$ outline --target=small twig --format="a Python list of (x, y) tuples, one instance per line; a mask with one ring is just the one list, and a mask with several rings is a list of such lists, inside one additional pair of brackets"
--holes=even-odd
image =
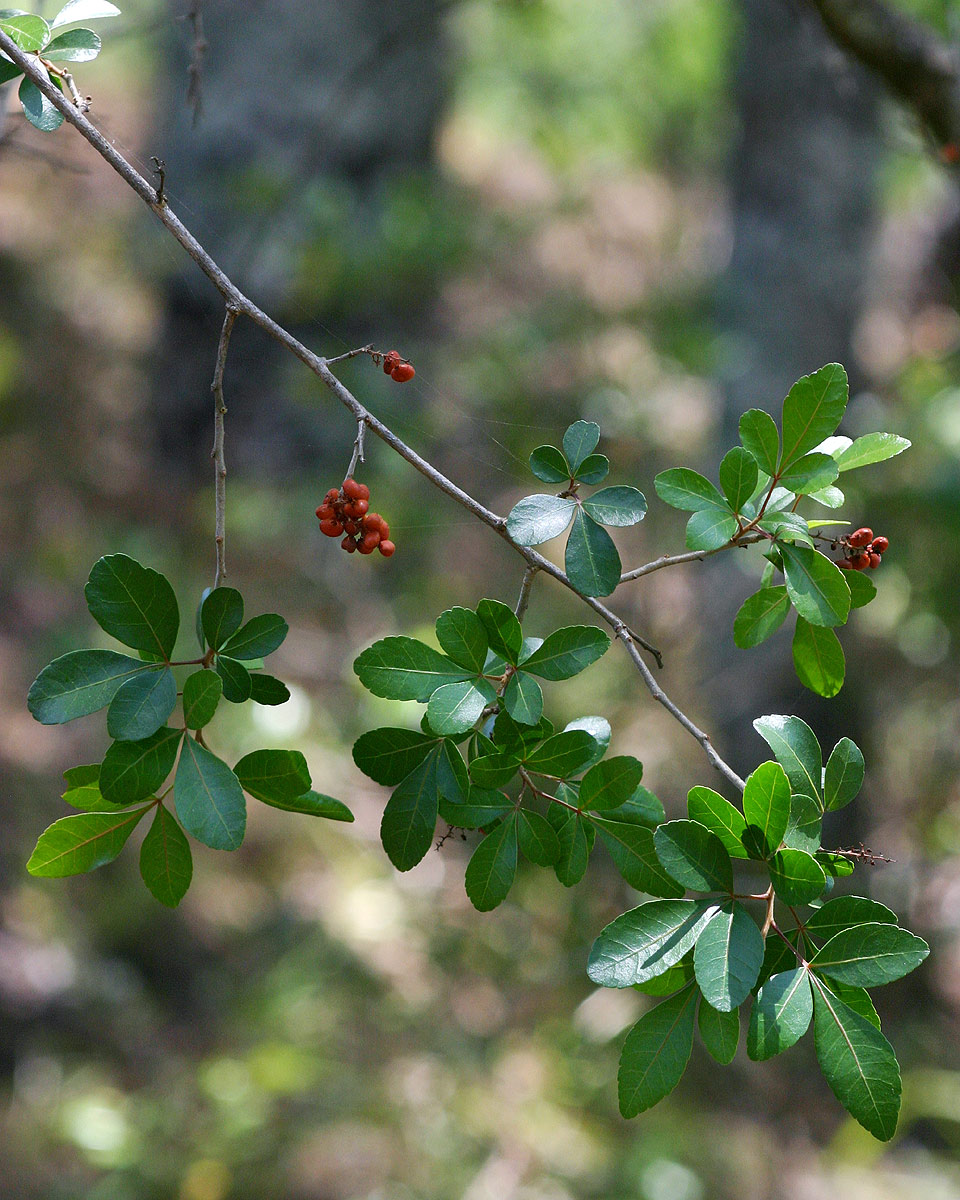
[(364, 354), (368, 354), (372, 355), (376, 353), (374, 346), (371, 343), (362, 347), (351, 350), (334, 357), (325, 359), (325, 362), (329, 365), (349, 360)]
[(738, 538), (714, 550), (691, 551), (673, 555), (664, 555), (657, 559), (623, 573), (620, 582), (624, 583), (650, 574), (663, 568), (695, 561), (701, 561), (705, 558), (736, 547), (750, 545), (763, 540), (768, 540), (766, 535), (757, 533)]
[(166, 165), (164, 160), (152, 155), (151, 160), (154, 165), (154, 173), (158, 181), (155, 190), (155, 205), (162, 206), (166, 205), (165, 184), (165, 175)]
[(363, 418), (359, 418), (357, 422), (357, 434), (353, 446), (352, 456), (345, 475), (344, 480), (352, 477), (358, 464), (364, 462), (364, 442), (366, 427), (366, 423)]
[(219, 340), (216, 363), (211, 389), (214, 399), (215, 436), (211, 456), (215, 464), (215, 527), (216, 567), (214, 588), (219, 587), (226, 577), (225, 552), (225, 486), (227, 473), (224, 452), (224, 440), (225, 432), (224, 417), (227, 411), (224, 400), (223, 379), (233, 326), (239, 314), (237, 309), (228, 304)]
[(764, 897), (767, 907), (764, 922), (761, 931), (763, 937), (765, 938), (770, 930), (775, 925), (774, 916), (774, 909), (775, 895), (772, 883)]
[(187, 103), (193, 110), (192, 123), (195, 128), (198, 123), (203, 109), (203, 93), (202, 84), (203, 62), (208, 46), (204, 32), (202, 10), (202, 0), (192, 0), (191, 6), (186, 16), (192, 27), (193, 39), (188, 75)]
[(519, 595), (515, 608), (515, 614), (518, 620), (522, 622), (528, 606), (531, 591), (534, 578), (539, 569), (536, 565), (528, 565), (524, 572)]
[(81, 112), (86, 113), (90, 110), (90, 98), (81, 96), (71, 72), (65, 68), (59, 67), (41, 57), (40, 60), (50, 74), (62, 80), (69, 93), (74, 104)]
[(894, 863), (897, 861), (878, 852), (874, 852), (862, 843), (858, 848), (846, 849), (838, 849), (826, 852), (854, 861), (860, 861), (867, 865), (888, 864)]

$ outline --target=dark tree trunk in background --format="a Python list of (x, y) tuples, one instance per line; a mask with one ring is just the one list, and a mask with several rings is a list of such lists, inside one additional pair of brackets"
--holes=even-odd
[[(336, 259), (337, 248), (318, 247), (318, 229), (330, 230), (324, 208), (337, 208), (337, 237), (356, 244), (376, 236), (382, 189), (397, 174), (429, 168), (443, 95), (441, 0), (229, 0), (207, 0), (202, 7), (206, 43), (201, 79), (202, 110), (195, 128), (186, 96), (191, 34), (183, 3), (175, 6), (178, 36), (161, 76), (168, 87), (163, 128), (156, 142), (166, 163), (171, 202), (240, 288), (317, 344), (326, 336), (311, 322), (334, 320), (343, 335), (364, 342), (385, 326), (411, 328), (423, 315), (384, 311), (347, 314), (309, 311), (295, 293), (303, 290), (304, 263), (316, 262), (320, 273)], [(169, 281), (156, 384), (157, 446), (165, 467), (203, 473), (209, 465), (198, 448), (209, 434), (209, 385), (223, 305), (186, 261)], [(311, 459), (301, 434), (310, 421), (284, 398), (281, 358), (264, 335), (242, 321), (233, 337), (229, 369), (231, 468), (251, 462), (277, 467)], [(325, 343), (332, 354), (342, 347)]]
[[(734, 231), (733, 255), (719, 298), (719, 325), (731, 343), (725, 379), (724, 447), (735, 443), (739, 417), (747, 408), (762, 407), (778, 417), (783, 396), (796, 379), (830, 361), (842, 361), (850, 372), (852, 394), (859, 385), (850, 345), (866, 276), (874, 224), (874, 177), (879, 158), (877, 130), (878, 93), (874, 82), (830, 43), (818, 20), (788, 0), (741, 0), (743, 22), (736, 85), (741, 134), (731, 166)], [(832, 732), (851, 732), (851, 692), (844, 690), (842, 702), (821, 700), (800, 686), (789, 662), (789, 638), (783, 635), (750, 652), (732, 651), (729, 632), (719, 644), (713, 686), (719, 742), (742, 773), (763, 757), (765, 747), (750, 725), (755, 715), (791, 711), (813, 723), (825, 743)], [(744, 576), (726, 561), (715, 592), (716, 606), (707, 619), (727, 631), (745, 590)]]

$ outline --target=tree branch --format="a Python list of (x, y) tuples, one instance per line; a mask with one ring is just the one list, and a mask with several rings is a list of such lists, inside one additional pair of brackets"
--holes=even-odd
[[(514, 542), (506, 531), (507, 519), (494, 513), (438, 471), (365, 408), (329, 369), (328, 360), (315, 354), (241, 292), (141, 174), (102, 136), (98, 129), (37, 70), (34, 56), (27, 55), (0, 29), (0, 49), (21, 68), (65, 118), (140, 197), (219, 291), (228, 309), (224, 330), (241, 314), (252, 320), (316, 374), (350, 413), (435, 486), (504, 539), (529, 565), (550, 576), (574, 593), (615, 631), (652, 695), (696, 739), (715, 768), (742, 791), (743, 781), (715, 750), (708, 736), (670, 700), (659, 686), (639, 652), (638, 645), (651, 652), (662, 667), (662, 659), (658, 650), (627, 627), (620, 617), (595, 598), (582, 595), (558, 566), (532, 549)], [(220, 345), (225, 359), (226, 349), (222, 332)]]
[(214, 399), (214, 414), (215, 434), (211, 456), (215, 464), (215, 527), (216, 567), (214, 588), (219, 587), (226, 576), (225, 553), (225, 498), (226, 468), (224, 452), (224, 417), (227, 411), (223, 393), (223, 381), (232, 330), (239, 313), (237, 309), (228, 304), (221, 332), (214, 374), (211, 389)]

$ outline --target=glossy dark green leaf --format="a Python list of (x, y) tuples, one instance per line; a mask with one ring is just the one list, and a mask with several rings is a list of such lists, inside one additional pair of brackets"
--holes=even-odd
[(301, 795), (290, 798), (268, 798), (264, 795), (256, 797), (262, 802), (276, 809), (332, 820), (349, 823), (354, 821), (353, 813), (341, 801), (311, 789)]
[(206, 644), (217, 650), (242, 626), (244, 607), (242, 596), (236, 589), (222, 586), (210, 591), (202, 602), (200, 612), (200, 618)]
[(506, 785), (514, 778), (520, 766), (520, 758), (514, 753), (495, 753), (478, 756), (470, 762), (469, 771), (471, 780), (479, 786), (485, 788), (498, 788)]
[(794, 544), (800, 544), (809, 548), (814, 546), (807, 521), (800, 514), (791, 512), (776, 512), (765, 517), (758, 522), (758, 529), (773, 534), (779, 543), (788, 542)]
[(188, 841), (172, 814), (161, 803), (156, 809), (154, 820), (141, 845), (140, 860), (140, 871), (142, 879), (155, 898), (168, 907), (176, 907), (188, 889), (192, 878), (193, 869), (192, 856)]
[(215, 670), (221, 679), (223, 687), (222, 697), (232, 703), (242, 703), (251, 698), (253, 688), (251, 674), (244, 664), (234, 659), (219, 654), (215, 661)]
[(740, 1035), (740, 1020), (737, 1008), (725, 1013), (705, 1002), (701, 1002), (698, 1009), (698, 1027), (703, 1044), (712, 1057), (723, 1066), (729, 1064), (735, 1057)]
[(138, 822), (149, 809), (149, 806), (125, 812), (105, 813), (83, 813), (58, 820), (43, 832), (27, 864), (27, 869), (33, 876), (50, 877), (62, 877), (89, 872), (115, 859)]
[(908, 439), (898, 435), (880, 432), (875, 432), (858, 438), (840, 454), (837, 460), (840, 471), (845, 471), (884, 461), (901, 453), (912, 445)]
[(576, 774), (583, 768), (584, 763), (592, 758), (595, 744), (591, 735), (586, 730), (570, 730), (553, 735), (534, 749), (526, 756), (525, 765), (532, 773), (547, 775), (559, 778), (566, 778)]
[(168, 659), (172, 654), (179, 627), (179, 612), (175, 595), (169, 581), (159, 572), (145, 567), (123, 553), (102, 557), (92, 568), (85, 590), (86, 601), (91, 614), (104, 630), (126, 645), (138, 649), (157, 653)]
[(290, 691), (283, 682), (275, 677), (257, 672), (250, 674), (251, 688), (250, 699), (258, 704), (276, 706), (286, 703), (290, 698)]
[(583, 461), (595, 450), (600, 438), (600, 426), (594, 422), (579, 420), (569, 426), (563, 436), (562, 447), (567, 462), (571, 470), (575, 473)]
[(588, 974), (592, 981), (604, 987), (622, 988), (645, 982), (661, 974), (678, 962), (694, 945), (705, 927), (720, 909), (717, 904), (707, 900), (662, 899), (648, 902), (621, 915), (603, 929), (593, 945), (588, 962)]
[(801, 683), (812, 691), (827, 698), (832, 698), (841, 690), (845, 675), (845, 656), (840, 642), (833, 629), (812, 625), (798, 614), (792, 647), (793, 657), (796, 673)]
[(811, 797), (822, 807), (821, 781), (822, 777), (822, 753), (816, 737), (808, 725), (799, 718), (792, 716), (770, 715), (758, 718), (753, 723), (754, 727), (764, 739), (787, 774), (793, 792)]
[(442, 649), (456, 664), (476, 674), (483, 672), (488, 650), (488, 636), (483, 623), (477, 613), (464, 607), (456, 606), (440, 614), (436, 622), (436, 634)]
[(913, 971), (928, 956), (929, 948), (922, 939), (896, 925), (885, 922), (869, 922), (841, 930), (828, 940), (809, 961), (813, 969), (841, 982), (867, 988), (889, 983)]
[(780, 466), (782, 471), (819, 445), (825, 438), (834, 433), (843, 416), (848, 398), (848, 386), (846, 372), (840, 364), (832, 363), (809, 375), (803, 377), (793, 385), (784, 401), (782, 418), (783, 450)]
[(609, 746), (612, 731), (609, 723), (605, 718), (598, 716), (584, 716), (568, 722), (563, 731), (578, 729), (587, 731), (594, 738), (595, 746), (592, 757), (585, 765), (586, 767), (601, 759)]
[(848, 571), (846, 580), (851, 593), (851, 609), (863, 607), (876, 597), (877, 589), (873, 581), (862, 572)]
[(684, 892), (684, 887), (669, 875), (660, 862), (655, 849), (652, 829), (638, 822), (591, 816), (589, 819), (610, 853), (620, 874), (631, 887), (654, 896), (668, 898), (680, 898)]
[(569, 481), (570, 473), (566, 459), (559, 449), (551, 445), (543, 445), (533, 450), (529, 457), (529, 463), (532, 473), (540, 480), (549, 483), (565, 483)]
[(245, 755), (235, 764), (233, 771), (245, 791), (256, 798), (268, 802), (276, 800), (291, 800), (305, 793), (311, 786), (310, 772), (303, 754), (298, 751), (282, 749), (261, 749)]
[(831, 898), (805, 919), (805, 928), (820, 944), (824, 943), (843, 930), (849, 927), (866, 923), (897, 924), (897, 915), (881, 903), (862, 897), (850, 895)]
[(164, 725), (175, 707), (177, 699), (177, 689), (173, 674), (168, 668), (140, 673), (127, 680), (118, 690), (110, 704), (107, 715), (107, 731), (112, 738), (134, 741), (148, 737)]
[(437, 821), (439, 798), (437, 779), (438, 748), (434, 748), (397, 786), (386, 805), (381, 822), (381, 841), (390, 860), (399, 871), (407, 871), (419, 863), (430, 849)]
[(222, 653), (232, 658), (244, 661), (265, 658), (276, 650), (286, 638), (289, 628), (285, 620), (277, 614), (269, 613), (256, 616), (247, 622), (220, 646)]
[(780, 846), (788, 824), (791, 805), (791, 789), (789, 780), (782, 766), (778, 763), (767, 762), (760, 765), (747, 779), (743, 795), (743, 813), (747, 825), (758, 829), (765, 848), (764, 857), (769, 856)]
[(866, 989), (858, 987), (831, 979), (816, 977), (820, 985), (824, 987), (861, 1017), (868, 1021), (876, 1030), (881, 1030), (881, 1020)]
[(702, 475), (688, 468), (672, 468), (658, 474), (654, 481), (655, 490), (662, 501), (674, 508), (694, 512), (712, 509), (725, 514), (729, 512), (729, 505), (717, 487)]
[(824, 1076), (840, 1102), (855, 1119), (879, 1140), (887, 1141), (895, 1134), (901, 1100), (901, 1081), (899, 1067), (893, 1050), (886, 1038), (867, 1020), (837, 998), (820, 981), (814, 980), (814, 1032), (817, 1057)]
[(841, 625), (846, 621), (850, 610), (851, 594), (842, 571), (821, 553), (806, 546), (780, 542), (780, 548), (783, 555), (786, 584), (789, 597), (799, 615), (814, 625), (826, 627)]
[(689, 986), (675, 996), (665, 999), (644, 1015), (628, 1034), (621, 1055), (618, 1076), (619, 1111), (626, 1118), (633, 1117), (655, 1105), (675, 1088), (683, 1074), (691, 1054), (696, 1010), (696, 988)]
[(543, 713), (543, 696), (541, 688), (534, 678), (524, 672), (519, 671), (511, 676), (503, 695), (503, 703), (508, 714), (516, 721), (529, 726), (536, 725)]
[(399, 728), (381, 728), (366, 732), (358, 738), (353, 747), (353, 758), (358, 768), (377, 783), (389, 786), (396, 786), (418, 765), (422, 762), (437, 743), (435, 738), (418, 731)]
[(101, 51), (101, 40), (97, 34), (91, 30), (81, 28), (68, 31), (55, 37), (44, 48), (43, 57), (48, 60), (82, 62), (93, 61)]
[(828, 890), (834, 879), (845, 877), (852, 874), (855, 869), (855, 862), (842, 853), (817, 850), (814, 855), (824, 870), (828, 881)]
[(110, 746), (101, 765), (99, 784), (103, 798), (114, 805), (128, 805), (153, 795), (171, 772), (183, 734), (181, 730), (164, 727), (148, 738), (137, 741), (117, 741)]
[(828, 487), (836, 480), (838, 473), (837, 462), (830, 455), (817, 452), (811, 452), (796, 460), (789, 469), (781, 475), (779, 482), (781, 486), (798, 495), (808, 495)]
[(753, 1005), (748, 1029), (747, 1048), (749, 1057), (755, 1061), (767, 1060), (794, 1045), (806, 1033), (813, 1015), (813, 997), (807, 970), (801, 967), (795, 967), (770, 977), (759, 990)]
[[(42, 132), (53, 132), (63, 123), (64, 117), (54, 104), (49, 100), (31, 80), (25, 77), (21, 82), (18, 91), (18, 96), (25, 116), (29, 123)], [(35, 63), (34, 67), (48, 82), (52, 82), (44, 66), (40, 63)]]
[(566, 887), (575, 886), (584, 877), (589, 861), (589, 857), (593, 847), (595, 834), (592, 826), (576, 813), (563, 813), (556, 828), (560, 851), (555, 867), (555, 872), (560, 883)]
[(609, 473), (609, 459), (603, 454), (595, 453), (587, 456), (580, 464), (576, 472), (576, 477), (580, 482), (592, 485), (600, 483)]
[(610, 646), (611, 639), (603, 630), (590, 626), (569, 626), (554, 631), (528, 656), (521, 655), (520, 664), (525, 671), (551, 681), (565, 680), (576, 676), (599, 659)]
[(143, 661), (109, 650), (81, 650), (68, 653), (54, 660), (43, 669), (30, 688), (27, 701), (29, 710), (36, 720), (45, 725), (60, 724), (97, 711), (109, 704), (119, 689), (132, 678), (151, 669)]
[(518, 821), (519, 847), (526, 858), (536, 865), (547, 867), (555, 866), (560, 856), (560, 843), (556, 832), (549, 822), (541, 815), (524, 807), (518, 811)]
[(663, 805), (656, 795), (641, 785), (623, 805), (605, 812), (604, 817), (618, 822), (623, 821), (648, 825), (652, 828), (664, 821), (666, 817)]
[(682, 961), (669, 968), (660, 975), (641, 983), (633, 985), (634, 989), (646, 995), (661, 996), (671, 995), (694, 979), (694, 972), (692, 954), (688, 954)]
[(509, 663), (516, 665), (523, 648), (523, 637), (520, 623), (512, 609), (501, 602), (491, 599), (482, 599), (477, 607), (477, 614), (485, 629), (491, 650), (502, 657)]
[(694, 955), (695, 973), (698, 985), (706, 1001), (719, 1011), (728, 1012), (739, 1007), (749, 994), (758, 978), (764, 957), (764, 940), (756, 923), (739, 902), (721, 909), (706, 926), (697, 940)]
[(13, 62), (0, 57), (0, 85), (10, 81), (19, 77), (22, 73), (21, 69)]
[(210, 722), (215, 714), (223, 689), (222, 679), (214, 670), (202, 669), (188, 676), (184, 683), (183, 693), (184, 724), (191, 729), (200, 729)]
[(573, 498), (544, 494), (535, 494), (523, 498), (514, 506), (507, 518), (507, 533), (519, 545), (532, 546), (551, 540), (565, 532), (578, 506)]
[(454, 735), (466, 732), (478, 721), (485, 707), (497, 697), (493, 686), (483, 680), (474, 679), (445, 684), (436, 689), (428, 702), (427, 715), (430, 726), (438, 735)]
[(737, 522), (733, 513), (714, 509), (706, 509), (693, 514), (687, 523), (685, 538), (687, 547), (692, 550), (710, 551), (724, 547), (737, 531)]
[(835, 810), (843, 808), (853, 800), (860, 791), (865, 773), (864, 759), (860, 750), (851, 739), (844, 737), (838, 741), (827, 762), (824, 778), (824, 801), (826, 810)]
[(617, 808), (627, 802), (634, 794), (641, 781), (643, 768), (639, 760), (631, 756), (616, 756), (604, 760), (591, 767), (582, 778), (580, 789), (580, 806), (584, 809), (602, 811)]
[(628, 527), (637, 524), (646, 515), (647, 507), (645, 498), (639, 490), (633, 487), (620, 485), (608, 487), (601, 490), (582, 502), (584, 511), (600, 524), (615, 527)]
[(766, 411), (758, 409), (751, 409), (740, 416), (739, 427), (740, 438), (745, 449), (751, 453), (764, 473), (772, 479), (778, 465), (780, 444), (776, 422)]
[(753, 455), (743, 448), (735, 447), (724, 456), (719, 467), (719, 479), (722, 490), (730, 506), (735, 512), (739, 512), (752, 495), (758, 483), (758, 464)]
[(749, 648), (760, 644), (780, 628), (790, 609), (790, 603), (785, 585), (763, 587), (744, 601), (734, 621), (734, 642), (740, 648)]
[(465, 888), (469, 899), (478, 911), (490, 911), (504, 901), (515, 879), (518, 861), (518, 833), (516, 816), (512, 815), (503, 819), (478, 845), (467, 866), (464, 877)]
[(174, 798), (178, 817), (185, 830), (202, 843), (214, 849), (231, 851), (237, 849), (243, 841), (246, 823), (246, 805), (243, 790), (237, 777), (227, 764), (188, 735), (184, 740), (174, 784)]
[(459, 802), (441, 796), (438, 814), (454, 828), (471, 829), (485, 829), (491, 827), (500, 819), (510, 814), (516, 807), (513, 801), (498, 790), (472, 786), (466, 798)]
[(700, 891), (733, 891), (733, 878), (730, 857), (721, 840), (698, 822), (684, 819), (665, 823), (655, 831), (654, 839), (657, 855), (668, 874), (687, 887)]
[(581, 509), (576, 512), (567, 542), (565, 553), (565, 565), (566, 573), (576, 589), (586, 596), (606, 596), (613, 592), (619, 583), (622, 567), (618, 552), (609, 534)]
[(704, 826), (711, 832), (717, 836), (732, 857), (747, 858), (747, 853), (741, 840), (746, 828), (746, 823), (741, 812), (722, 796), (708, 787), (698, 786), (691, 789), (688, 794), (688, 815), (690, 819)]
[(416, 639), (400, 636), (381, 639), (360, 654), (354, 663), (354, 669), (362, 684), (375, 695), (391, 699), (427, 701), (436, 689), (444, 684), (471, 679), (471, 672), (465, 670), (449, 658)]
[(770, 877), (779, 900), (789, 905), (807, 904), (822, 894), (826, 885), (825, 871), (812, 855), (803, 850), (788, 847), (777, 852), (770, 864)]
[(792, 849), (801, 850), (814, 855), (818, 853), (822, 838), (822, 818), (820, 804), (808, 796), (794, 792), (791, 801), (791, 812), (784, 838), (784, 845)]

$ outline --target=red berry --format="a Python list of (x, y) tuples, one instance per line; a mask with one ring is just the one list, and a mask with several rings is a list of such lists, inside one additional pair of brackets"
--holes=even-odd
[(355, 540), (350, 536), (345, 536), (341, 543), (342, 549), (349, 553), (353, 553), (356, 551), (357, 547)]
[(392, 541), (386, 540), (382, 540), (379, 544), (379, 552), (385, 557), (391, 557), (395, 552), (396, 547)]
[(352, 536), (356, 534), (359, 530), (359, 526), (357, 522), (353, 520), (345, 520), (343, 524), (344, 530), (345, 533)]
[(850, 546), (856, 548), (861, 548), (867, 546), (873, 539), (873, 531), (868, 527), (863, 527), (848, 536), (847, 541)]
[(384, 355), (383, 366), (384, 373), (391, 374), (394, 369), (401, 361), (401, 357), (398, 351), (393, 350)]
[(358, 517), (362, 517), (369, 509), (369, 500), (361, 498), (353, 502), (353, 507)]
[(346, 518), (355, 519), (359, 518), (362, 514), (357, 511), (356, 504), (358, 502), (353, 501), (349, 501), (343, 505), (343, 513)]
[(844, 570), (847, 570), (851, 569), (851, 561), (845, 558), (836, 562), (837, 567)]
[(885, 537), (881, 536), (873, 538), (873, 551), (878, 554), (885, 554), (889, 547), (889, 539)]
[(368, 546), (371, 551), (377, 547), (381, 539), (378, 529), (375, 531), (369, 531), (365, 533), (362, 539), (361, 546)]
[(863, 553), (859, 553), (854, 555), (849, 559), (852, 569), (857, 570), (865, 570), (869, 565), (869, 555)]
[(326, 503), (317, 508), (316, 513), (317, 517), (321, 520), (329, 520), (334, 518), (336, 514), (333, 506)]
[(339, 489), (335, 487), (328, 490), (325, 498), (327, 503), (331, 503), (339, 498), (340, 494)]
[(401, 383), (406, 382), (413, 378), (415, 374), (415, 370), (412, 364), (404, 362), (396, 365), (390, 372), (392, 379)]
[(372, 554), (376, 548), (375, 544), (367, 546), (365, 540), (359, 542), (357, 545), (357, 549), (361, 554), (366, 555)]
[(330, 537), (336, 537), (342, 535), (343, 528), (339, 521), (331, 520), (324, 520), (320, 522), (320, 529), (323, 534)]
[(378, 531), (380, 527), (380, 523), (382, 519), (378, 513), (368, 511), (363, 516), (361, 523), (365, 531), (377, 530)]
[(370, 494), (370, 490), (368, 486), (364, 484), (359, 484), (360, 492), (358, 498), (360, 500), (364, 500), (369, 501)]
[(362, 494), (362, 485), (357, 482), (352, 476), (344, 480), (342, 489), (345, 496), (350, 500), (356, 500), (360, 498)]
[(881, 560), (881, 555), (875, 552), (869, 554), (869, 566), (871, 569), (875, 569), (880, 566)]
[(386, 540), (389, 536), (389, 524), (380, 516), (379, 523), (379, 528), (381, 540)]

